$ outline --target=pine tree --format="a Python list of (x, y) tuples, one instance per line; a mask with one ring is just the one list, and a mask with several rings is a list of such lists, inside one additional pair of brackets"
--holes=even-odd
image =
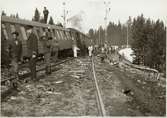
[(133, 40), (132, 44), (132, 48), (134, 52), (136, 57), (134, 61), (134, 63), (138, 64), (142, 64), (144, 63), (143, 58), (144, 58), (145, 46), (146, 42), (145, 35), (144, 31), (145, 19), (143, 15), (139, 16), (138, 16), (136, 20), (135, 18), (132, 26), (133, 37), (132, 35)]
[(134, 63), (138, 64), (142, 64), (149, 67), (157, 69), (160, 71), (165, 72), (166, 68), (165, 63), (166, 65), (166, 58), (165, 56), (166, 52), (166, 48), (165, 31), (165, 27), (162, 21), (158, 20), (155, 22), (154, 22), (149, 19), (144, 18), (142, 14), (141, 16), (138, 16), (136, 20), (135, 18), (133, 21), (132, 30), (132, 34), (133, 40), (132, 45), (131, 45), (133, 50), (136, 57), (135, 58)]
[(110, 21), (107, 27), (107, 39), (108, 43), (112, 44), (111, 43), (112, 39), (111, 40), (112, 33), (111, 35), (112, 29), (112, 23)]
[(17, 18), (19, 19), (19, 16), (17, 12), (16, 17)]
[(153, 55), (153, 58), (154, 56), (152, 63), (155, 65), (153, 65), (156, 69), (161, 70), (160, 67), (161, 66), (165, 63), (166, 63), (165, 58), (166, 43), (165, 34), (165, 27), (162, 21), (158, 20), (157, 20), (154, 26), (154, 35), (153, 50), (152, 48), (153, 52), (152, 51)]
[(145, 35), (145, 40), (146, 40), (145, 44), (146, 42), (145, 46), (144, 61), (144, 65), (149, 66), (151, 67), (152, 63), (152, 57), (153, 59), (152, 51), (153, 43), (152, 45), (153, 41), (153, 34), (154, 36), (153, 32), (153, 28), (151, 22), (151, 20), (149, 19), (147, 19), (145, 25), (144, 31), (143, 31)]
[(54, 25), (54, 22), (52, 17), (50, 17), (49, 23), (50, 25)]
[(3, 10), (1, 14), (1, 16), (6, 16), (6, 14), (4, 10)]
[(103, 43), (104, 39), (104, 31), (101, 25), (98, 29), (98, 37), (100, 45), (100, 47)]
[(129, 15), (129, 19), (127, 20), (128, 32), (128, 39), (129, 45), (130, 45), (133, 39), (132, 38), (132, 27), (131, 29), (132, 25), (132, 19)]
[(36, 21), (40, 21), (40, 13), (36, 7), (34, 16), (33, 20)]
[(95, 36), (94, 31), (92, 28), (89, 30), (89, 35), (91, 39), (90, 42), (91, 45), (94, 41), (94, 34)]
[(92, 39), (94, 36), (94, 31), (95, 30), (91, 29), (89, 31), (89, 35)]

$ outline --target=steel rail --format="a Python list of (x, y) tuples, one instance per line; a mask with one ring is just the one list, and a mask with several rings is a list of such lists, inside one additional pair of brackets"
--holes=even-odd
[(102, 116), (106, 116), (106, 113), (104, 105), (101, 94), (98, 84), (97, 78), (96, 77), (95, 66), (94, 62), (94, 58), (93, 55), (91, 59), (92, 65), (93, 77), (94, 83), (95, 81), (95, 85), (97, 92), (97, 99), (98, 105), (100, 112), (101, 117)]

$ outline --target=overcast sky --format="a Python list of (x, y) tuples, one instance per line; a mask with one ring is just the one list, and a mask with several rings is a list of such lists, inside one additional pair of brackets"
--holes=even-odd
[[(167, 0), (1, 0), (0, 2), (1, 8), (1, 10), (6, 10), (4, 11), (8, 14), (6, 15), (18, 13), (21, 18), (23, 18), (31, 20), (33, 15), (34, 15), (35, 8), (39, 8), (38, 9), (41, 13), (42, 14), (43, 7), (46, 6), (50, 12), (49, 15), (53, 17), (56, 24), (59, 20), (61, 22), (63, 21), (61, 17), (63, 14), (63, 1), (67, 2), (66, 3), (66, 9), (69, 11), (68, 18), (75, 16), (79, 17), (81, 27), (82, 31), (86, 32), (91, 28), (97, 28), (101, 25), (104, 26), (105, 7), (104, 2), (104, 1), (109, 2), (111, 3), (107, 6), (111, 8), (111, 9), (109, 13), (108, 21), (112, 21), (116, 23), (117, 23), (120, 19), (121, 23), (125, 23), (129, 16), (135, 17), (143, 13), (145, 17), (149, 17), (154, 20), (158, 19), (158, 18), (162, 20), (167, 24)], [(69, 21), (68, 25), (69, 27), (71, 23)]]

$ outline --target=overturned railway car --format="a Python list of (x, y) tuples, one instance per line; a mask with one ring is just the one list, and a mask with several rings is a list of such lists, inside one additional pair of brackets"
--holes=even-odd
[(41, 37), (44, 31), (46, 31), (48, 27), (50, 28), (52, 37), (53, 37), (53, 41), (56, 39), (59, 45), (59, 56), (68, 56), (72, 55), (72, 46), (75, 44), (81, 49), (80, 52), (81, 55), (86, 53), (84, 51), (86, 50), (89, 44), (90, 40), (90, 38), (83, 33), (75, 29), (69, 28), (67, 29), (53, 25), (45, 24), (33, 21), (24, 20), (20, 19), (12, 18), (6, 16), (2, 16), (1, 19), (1, 60), (1, 64), (8, 63), (8, 54), (5, 52), (7, 47), (8, 41), (9, 43), (12, 39), (12, 32), (16, 31), (19, 32), (19, 39), (21, 40), (22, 44), (22, 58), (23, 60), (27, 58), (28, 56), (27, 42), (29, 33), (28, 32), (28, 26), (33, 26), (34, 30), (34, 32), (38, 38), (38, 56), (43, 54), (44, 52), (44, 50), (40, 36)]

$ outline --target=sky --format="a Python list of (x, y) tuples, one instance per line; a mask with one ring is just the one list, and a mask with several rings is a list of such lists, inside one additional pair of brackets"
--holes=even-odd
[[(125, 23), (130, 15), (132, 17), (136, 17), (139, 15), (143, 14), (146, 18), (150, 18), (154, 20), (160, 19), (160, 20), (164, 21), (165, 24), (167, 24), (167, 0), (1, 0), (0, 3), (1, 11), (3, 10), (8, 14), (6, 15), (14, 14), (18, 13), (20, 18), (31, 20), (34, 14), (35, 8), (38, 8), (42, 16), (43, 7), (45, 6), (48, 8), (49, 12), (49, 16), (53, 17), (55, 23), (59, 22), (63, 22), (63, 20), (61, 16), (63, 15), (63, 8), (64, 8), (62, 3), (64, 2), (66, 3), (65, 7), (68, 11), (67, 18), (70, 19), (67, 23), (67, 27), (75, 27), (86, 33), (91, 28), (98, 28), (101, 24), (104, 28), (105, 27), (105, 23), (104, 19), (105, 15), (105, 11), (106, 7), (104, 3), (105, 1), (107, 4), (107, 8), (110, 8), (110, 11), (108, 13), (108, 22), (111, 21), (117, 23), (118, 23), (119, 20), (121, 23)], [(74, 21), (75, 18), (75, 23)]]

